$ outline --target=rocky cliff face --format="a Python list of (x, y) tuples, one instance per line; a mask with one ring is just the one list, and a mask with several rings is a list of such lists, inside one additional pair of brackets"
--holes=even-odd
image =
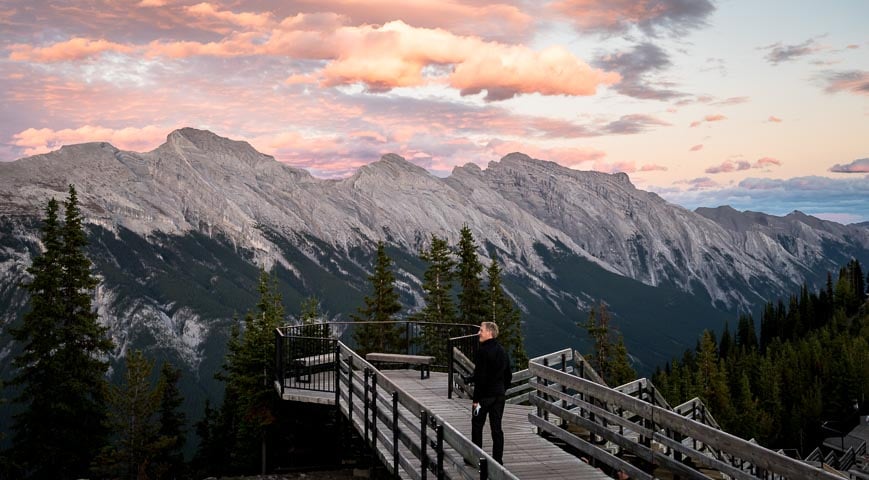
[[(75, 145), (0, 166), (0, 301), (6, 308), (0, 328), (16, 320), (25, 300), (15, 288), (38, 245), (37, 221), (48, 197), (64, 198), (68, 183), (76, 184), (91, 229), (93, 257), (104, 283), (97, 298), (101, 316), (122, 348), (147, 341), (163, 345), (196, 372), (208, 361), (209, 339), (217, 327), (252, 306), (257, 266), (279, 266), (288, 304), (294, 305), (306, 295), (318, 295), (335, 317), (346, 318), (366, 291), (366, 276), (374, 242), (386, 239), (397, 262), (400, 285), (409, 308), (419, 308), (422, 265), (416, 255), (432, 233), (457, 242), (459, 229), (466, 223), (482, 246), (484, 258), (493, 250), (505, 264), (508, 291), (523, 309), (530, 350), (538, 352), (579, 338), (574, 324), (588, 306), (602, 300), (609, 303), (632, 352), (649, 367), (692, 344), (700, 328), (720, 328), (721, 321), (770, 298), (789, 293), (806, 278), (820, 279), (852, 256), (869, 262), (869, 231), (863, 226), (845, 226), (796, 213), (781, 218), (724, 207), (691, 212), (632, 186), (627, 175), (576, 171), (514, 152), (482, 169), (470, 163), (443, 180), (391, 153), (342, 180), (321, 180), (254, 150), (249, 144), (225, 139), (206, 131), (186, 128), (170, 133), (165, 144), (148, 153), (125, 152), (103, 142)], [(0, 360), (10, 354), (12, 346), (2, 345)]]

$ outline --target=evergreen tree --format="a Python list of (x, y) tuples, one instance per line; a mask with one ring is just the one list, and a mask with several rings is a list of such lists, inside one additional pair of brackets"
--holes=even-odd
[(723, 422), (730, 418), (732, 405), (728, 384), (718, 354), (716, 342), (713, 333), (707, 330), (702, 334), (697, 356), (698, 369), (695, 383), (699, 392), (699, 395), (709, 407)]
[(374, 273), (369, 277), (372, 287), (372, 293), (364, 298), (365, 306), (357, 308), (357, 313), (351, 316), (355, 322), (378, 322), (383, 324), (365, 323), (356, 326), (353, 336), (357, 346), (357, 352), (362, 355), (375, 351), (396, 353), (404, 350), (404, 346), (401, 336), (401, 331), (395, 323), (397, 313), (401, 311), (398, 294), (395, 290), (395, 279), (391, 269), (392, 261), (385, 252), (385, 246), (382, 241), (378, 242), (376, 262)]
[(589, 362), (594, 370), (605, 380), (608, 380), (610, 370), (609, 359), (611, 355), (611, 347), (609, 325), (610, 317), (605, 305), (602, 301), (599, 306), (600, 311), (599, 315), (594, 308), (591, 309), (586, 323), (580, 325), (586, 329), (586, 330), (593, 344), (592, 354), (590, 355)]
[(637, 376), (636, 372), (631, 365), (627, 349), (625, 345), (623, 336), (619, 335), (618, 340), (612, 349), (612, 357), (610, 360), (610, 374), (609, 383), (615, 386), (622, 385), (635, 380)]
[[(456, 323), (456, 313), (452, 297), (452, 283), (454, 274), (453, 270), (455, 263), (451, 255), (447, 241), (432, 234), (430, 248), (420, 253), (420, 258), (429, 264), (424, 274), (422, 287), (425, 304), (422, 310), (415, 315), (415, 319), (422, 322), (431, 323), (451, 324)], [(432, 325), (423, 325), (421, 329), (421, 335), (424, 351), (436, 357), (436, 364), (444, 364), (446, 356), (446, 341), (449, 335), (444, 328)]]
[(221, 424), (218, 411), (211, 407), (210, 401), (206, 399), (202, 418), (193, 425), (200, 442), (191, 463), (191, 469), (196, 478), (203, 478), (225, 473), (224, 467), (226, 457), (224, 448), (225, 442), (221, 441), (220, 436)]
[(524, 339), (522, 334), (520, 314), (519, 310), (503, 289), (501, 279), (501, 272), (497, 256), (493, 253), (491, 264), (487, 270), (488, 284), (484, 292), (484, 300), (486, 319), (499, 325), (499, 341), (504, 346), (516, 370), (527, 368), (528, 359), (524, 346)]
[(158, 416), (159, 434), (163, 440), (163, 446), (155, 459), (155, 469), (158, 478), (175, 479), (182, 478), (185, 473), (185, 467), (183, 449), (186, 440), (185, 429), (185, 414), (180, 410), (183, 400), (177, 385), (181, 378), (181, 370), (166, 362), (161, 366), (159, 389), (161, 395)]
[(154, 462), (159, 453), (168, 442), (159, 435), (160, 426), (156, 417), (160, 403), (162, 392), (151, 385), (150, 379), (154, 363), (146, 359), (141, 351), (128, 352), (126, 359), (126, 371), (123, 383), (119, 386), (110, 386), (109, 402), (111, 406), (109, 420), (115, 439), (110, 446), (105, 447), (96, 462), (95, 469), (106, 476), (116, 478), (126, 478), (131, 480), (153, 477)]
[(457, 277), (460, 289), (458, 296), (459, 302), (458, 306), (460, 322), (466, 324), (479, 325), (485, 318), (485, 300), (480, 277), (483, 267), (478, 258), (477, 251), (477, 246), (469, 227), (465, 224), (460, 231), (460, 240), (458, 246), (459, 262), (457, 266)]
[(721, 358), (725, 359), (729, 357), (733, 348), (733, 342), (728, 323), (726, 321), (724, 327), (721, 339), (719, 343), (719, 353)]
[(303, 327), (302, 332), (303, 336), (309, 337), (328, 338), (330, 335), (329, 325), (323, 322), (323, 313), (321, 312), (319, 299), (314, 296), (310, 296), (302, 301), (299, 320)]
[(233, 419), (232, 466), (241, 471), (254, 471), (258, 458), (261, 473), (266, 471), (267, 440), (269, 427), (275, 423), (280, 400), (274, 389), (275, 374), (274, 330), (282, 323), (284, 311), (276, 280), (272, 280), (267, 272), (262, 270), (258, 287), (260, 295), (256, 314), (250, 312), (245, 316), (243, 336), (236, 330), (228, 345), (225, 372), (226, 389), (223, 409), (231, 408), (235, 410), (226, 414), (227, 418)]
[(13, 456), (22, 468), (21, 476), (64, 479), (86, 476), (92, 461), (105, 443), (107, 432), (105, 425), (107, 384), (105, 374), (109, 366), (105, 358), (113, 346), (92, 307), (91, 294), (98, 282), (90, 272), (91, 264), (84, 252), (87, 243), (75, 188), (70, 184), (63, 225), (58, 222), (58, 204), (52, 199), (48, 203), (43, 231), (44, 254), (36, 257), (28, 271), (34, 278), (25, 285), (30, 295), (31, 309), (25, 316), (21, 326), (11, 331), (13, 338), (22, 344), (22, 353), (12, 361), (18, 370), (12, 384), (22, 387), (16, 400), (25, 408), (14, 419)]

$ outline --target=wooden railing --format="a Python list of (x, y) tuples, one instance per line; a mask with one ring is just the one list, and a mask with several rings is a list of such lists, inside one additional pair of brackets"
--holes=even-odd
[(342, 342), (336, 342), (336, 404), (342, 415), (362, 437), (393, 476), (415, 480), (442, 479), (473, 479), (516, 480), (515, 476), (438, 415), (428, 409)]
[[(576, 375), (567, 368), (570, 363), (577, 365), (578, 359), (568, 358), (577, 352), (565, 351), (530, 360), (529, 368), (535, 392), (531, 396), (531, 404), (537, 407), (537, 413), (529, 413), (529, 421), (541, 431), (561, 440), (615, 471), (623, 471), (633, 479), (654, 479), (649, 471), (659, 466), (682, 478), (693, 479), (713, 479), (699, 468), (717, 471), (735, 479), (842, 479), (835, 475), (729, 434), (707, 423), (715, 422), (709, 415), (705, 424), (682, 414), (692, 411), (701, 415), (700, 403), (682, 405), (683, 413), (671, 410), (652, 388), (646, 398), (636, 398), (620, 389), (636, 394), (643, 386), (642, 382), (615, 388), (589, 378), (597, 375), (588, 373), (589, 367), (576, 368)], [(620, 457), (626, 452), (641, 460), (642, 468)], [(589, 433), (588, 439), (574, 433), (579, 429)], [(615, 452), (602, 448), (601, 444), (614, 446)]]

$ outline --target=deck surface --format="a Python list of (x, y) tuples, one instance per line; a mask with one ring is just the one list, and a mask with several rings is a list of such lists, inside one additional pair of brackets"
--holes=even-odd
[[(507, 404), (501, 424), (505, 435), (504, 461), (507, 468), (519, 478), (531, 480), (540, 479), (607, 479), (612, 478), (573, 455), (563, 450), (546, 439), (536, 434), (535, 429), (528, 421), (528, 415), (533, 407)], [(447, 398), (447, 373), (432, 372), (430, 379), (420, 380), (418, 370), (384, 370), (382, 372), (433, 412), (440, 416), (467, 437), (471, 439), (471, 401), (467, 399)], [(483, 440), (484, 450), (491, 455), (491, 436), (487, 422), (484, 432)]]
[[(534, 427), (528, 422), (528, 416), (533, 407), (507, 404), (501, 424), (505, 435), (504, 461), (508, 470), (523, 480), (553, 480), (564, 479), (576, 480), (611, 479), (607, 475), (537, 434)], [(468, 438), (471, 438), (471, 400), (447, 397), (447, 373), (432, 372), (430, 378), (421, 381), (418, 370), (382, 370), (381, 373), (397, 383), (401, 388)], [(285, 388), (283, 398), (287, 400), (334, 405), (334, 393)], [(313, 384), (331, 387), (331, 371), (311, 375)], [(487, 423), (483, 438), (484, 450), (491, 455), (491, 435)]]

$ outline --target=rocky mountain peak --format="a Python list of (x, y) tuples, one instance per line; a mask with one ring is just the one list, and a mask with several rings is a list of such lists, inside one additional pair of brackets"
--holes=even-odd
[(408, 161), (401, 156), (393, 153), (389, 153), (382, 156), (380, 160), (371, 163), (360, 168), (353, 177), (370, 176), (384, 177), (394, 179), (419, 176), (428, 177), (432, 176), (427, 170)]

